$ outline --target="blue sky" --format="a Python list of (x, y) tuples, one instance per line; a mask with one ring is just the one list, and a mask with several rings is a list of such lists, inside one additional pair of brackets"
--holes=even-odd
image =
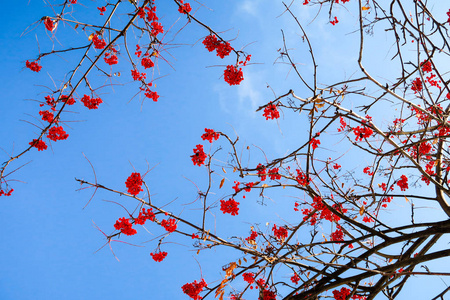
[[(282, 47), (281, 28), (285, 32), (289, 47), (295, 50), (294, 57), (306, 74), (312, 70), (306, 46), (301, 42), (298, 29), (277, 1), (246, 0), (237, 2), (227, 1), (206, 3), (211, 10), (191, 2), (197, 17), (229, 39), (235, 48), (245, 47), (245, 51), (252, 55), (252, 63), (244, 69), (244, 80), (241, 85), (231, 87), (225, 83), (222, 76), (225, 65), (234, 63), (231, 57), (222, 61), (203, 47), (200, 40), (209, 33), (195, 24), (189, 24), (175, 38), (172, 47), (162, 54), (170, 63), (159, 62), (156, 84), (160, 98), (157, 104), (143, 99), (129, 74), (130, 70), (123, 56), (114, 70), (121, 71), (121, 76), (110, 81), (94, 72), (89, 78), (104, 102), (98, 110), (87, 110), (79, 104), (62, 116), (70, 139), (52, 144), (46, 152), (31, 151), (11, 166), (10, 171), (25, 165), (10, 176), (14, 192), (12, 197), (1, 197), (0, 221), (3, 232), (0, 247), (0, 299), (188, 299), (179, 289), (183, 284), (204, 277), (210, 283), (217, 284), (221, 277), (221, 267), (242, 254), (225, 249), (218, 249), (196, 255), (188, 239), (172, 237), (161, 247), (170, 254), (162, 263), (155, 263), (148, 254), (154, 251), (161, 231), (149, 227), (149, 232), (139, 228), (137, 237), (121, 237), (121, 241), (132, 243), (141, 247), (115, 242), (112, 246), (118, 261), (111, 252), (97, 226), (107, 234), (112, 233), (115, 220), (126, 215), (124, 209), (110, 201), (118, 202), (132, 210), (137, 203), (100, 190), (84, 210), (93, 190), (81, 190), (74, 177), (94, 181), (93, 172), (86, 158), (93, 164), (99, 183), (125, 192), (125, 180), (133, 170), (143, 173), (152, 168), (145, 179), (150, 188), (152, 200), (188, 218), (198, 218), (199, 203), (186, 206), (197, 198), (196, 184), (204, 189), (207, 176), (205, 169), (194, 166), (189, 158), (205, 127), (225, 132), (231, 136), (238, 133), (243, 145), (252, 147), (249, 166), (264, 161), (264, 156), (256, 147), (262, 147), (269, 159), (284, 154), (308, 136), (307, 124), (288, 111), (280, 121), (267, 121), (256, 108), (274, 99), (273, 90), (278, 96), (293, 88), (297, 94), (308, 93), (289, 69), (279, 62), (277, 50)], [(32, 124), (38, 124), (39, 101), (52, 89), (58, 88), (64, 75), (72, 69), (77, 54), (46, 57), (41, 60), (43, 70), (37, 74), (25, 68), (25, 60), (35, 60), (39, 51), (46, 52), (54, 45), (58, 48), (83, 40), (85, 33), (74, 33), (71, 27), (60, 25), (53, 37), (38, 20), (44, 16), (55, 14), (44, 1), (1, 1), (0, 8), (2, 20), (0, 34), (0, 63), (4, 71), (0, 88), (2, 96), (0, 114), (3, 125), (0, 129), (0, 158), (2, 162), (10, 155), (19, 153), (40, 131)], [(355, 20), (343, 18), (347, 10), (339, 8), (336, 12), (340, 19), (339, 27), (329, 25), (327, 13), (322, 13), (306, 29), (314, 46), (320, 69), (319, 81), (324, 83), (351, 77), (355, 67), (357, 37), (349, 32)], [(265, 206), (257, 205), (258, 195), (242, 200), (242, 214), (235, 218), (219, 216), (210, 219), (211, 225), (226, 236), (249, 234), (250, 223), (281, 222), (285, 218), (292, 220), (296, 217), (287, 213), (271, 214), (273, 208), (291, 207), (295, 200), (283, 201), (292, 196), (301, 196), (275, 193)], [(174, 3), (156, 1), (164, 26), (175, 25), (167, 37), (168, 41), (186, 21), (179, 14)], [(80, 21), (92, 21), (99, 17), (95, 8), (105, 3), (80, 0), (74, 7), (73, 17)], [(305, 25), (315, 16), (316, 8), (305, 7), (299, 3), (292, 9)], [(232, 180), (227, 180), (223, 190), (217, 190), (217, 199), (231, 193)], [(375, 37), (373, 43), (385, 42), (382, 37)], [(336, 147), (336, 141), (330, 141), (329, 148)], [(226, 147), (220, 158), (226, 159)], [(78, 94), (88, 93), (82, 87)], [(368, 63), (374, 70), (379, 65)], [(376, 59), (389, 60), (386, 55)]]

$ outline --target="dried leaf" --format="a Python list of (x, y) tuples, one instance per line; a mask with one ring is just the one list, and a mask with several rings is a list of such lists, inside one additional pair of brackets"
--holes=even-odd
[(236, 262), (231, 262), (233, 263), (230, 263), (229, 267), (225, 269), (226, 275), (225, 274), (226, 278), (227, 278), (234, 275), (233, 272), (233, 271), (237, 266)]
[(222, 188), (225, 181), (225, 178), (223, 178), (220, 183), (219, 189), (220, 188)]
[(225, 173), (227, 173), (225, 169), (223, 168), (225, 167), (222, 167), (222, 171)]
[(238, 260), (238, 261), (239, 266), (240, 265), (242, 264), (241, 259)]
[(273, 263), (276, 259), (273, 257), (269, 257), (265, 259), (270, 263)]
[(319, 103), (314, 105), (316, 106), (314, 107), (320, 108), (324, 107), (325, 103)]
[(225, 278), (221, 283), (217, 290), (216, 289), (215, 297), (216, 299), (218, 295), (219, 297), (219, 299), (223, 299), (224, 290), (223, 290), (225, 287), (225, 285), (228, 281), (229, 280)]
[(76, 24), (74, 28), (77, 29), (79, 26), (79, 24)]
[(93, 38), (95, 34), (93, 32), (90, 36), (89, 34), (88, 40), (91, 41)]
[(362, 216), (363, 215), (365, 211), (365, 207), (363, 206), (362, 205), (359, 211), (360, 216)]
[(243, 260), (246, 262), (247, 262), (247, 260), (244, 256)]
[(362, 7), (362, 10), (365, 11), (370, 9), (370, 6), (366, 6)]
[(262, 184), (262, 187), (265, 188), (269, 187), (270, 186), (266, 184)]
[(405, 196), (404, 195), (406, 202), (410, 202), (408, 198)]
[(233, 172), (236, 172), (237, 170), (237, 168), (235, 166), (233, 169)]

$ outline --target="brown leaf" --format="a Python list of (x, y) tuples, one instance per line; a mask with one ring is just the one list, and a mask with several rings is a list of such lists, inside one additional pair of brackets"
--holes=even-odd
[(230, 263), (229, 267), (225, 269), (226, 275), (225, 274), (226, 278), (227, 278), (231, 276), (233, 276), (233, 271), (237, 266), (236, 262), (231, 262), (233, 263)]
[(365, 211), (365, 207), (363, 206), (362, 205), (359, 211), (360, 216), (362, 216), (363, 215)]
[(370, 6), (366, 6), (362, 7), (362, 10), (365, 11), (370, 9)]
[(222, 171), (225, 173), (227, 173), (225, 169), (223, 168), (225, 167), (222, 167)]
[(93, 32), (90, 36), (89, 34), (88, 40), (91, 41), (93, 38), (95, 34)]
[(319, 103), (315, 104), (316, 109), (317, 108), (321, 108), (324, 107), (325, 104), (323, 103)]
[(223, 178), (220, 183), (219, 189), (220, 188), (222, 188), (225, 181), (225, 178)]

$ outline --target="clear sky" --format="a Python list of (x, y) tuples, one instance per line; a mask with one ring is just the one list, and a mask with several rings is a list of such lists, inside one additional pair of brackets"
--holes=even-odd
[[(169, 63), (160, 60), (154, 78), (160, 98), (156, 104), (137, 95), (138, 85), (131, 79), (129, 66), (122, 55), (113, 72), (120, 72), (122, 76), (109, 80), (96, 71), (89, 78), (104, 102), (98, 110), (87, 110), (78, 103), (62, 116), (69, 139), (55, 143), (44, 152), (31, 151), (11, 166), (10, 171), (25, 165), (9, 177), (14, 191), (12, 197), (1, 197), (0, 223), (3, 230), (0, 245), (0, 299), (189, 299), (181, 291), (181, 285), (204, 277), (208, 283), (219, 283), (222, 266), (241, 255), (228, 250), (215, 250), (197, 255), (191, 248), (192, 241), (175, 237), (167, 239), (161, 248), (170, 254), (162, 263), (155, 263), (148, 254), (154, 251), (161, 232), (152, 228), (140, 229), (136, 237), (121, 237), (120, 240), (137, 246), (113, 241), (114, 256), (98, 228), (108, 234), (114, 231), (113, 224), (126, 213), (115, 201), (132, 210), (137, 203), (100, 190), (85, 209), (93, 190), (81, 190), (74, 178), (95, 180), (88, 160), (93, 164), (99, 184), (125, 192), (125, 180), (134, 170), (143, 173), (152, 168), (146, 177), (154, 203), (168, 204), (168, 208), (187, 217), (198, 217), (199, 204), (187, 205), (196, 199), (197, 187), (204, 189), (207, 178), (206, 170), (192, 165), (190, 156), (206, 126), (233, 136), (237, 132), (244, 143), (252, 147), (251, 165), (264, 160), (264, 155), (256, 147), (262, 147), (269, 158), (282, 155), (307, 136), (306, 124), (290, 115), (283, 115), (281, 121), (267, 120), (255, 108), (274, 99), (274, 91), (278, 96), (293, 88), (297, 94), (307, 93), (289, 68), (280, 62), (278, 49), (282, 48), (281, 28), (285, 32), (289, 47), (296, 50), (294, 57), (307, 75), (311, 68), (306, 46), (301, 40), (299, 31), (278, 1), (245, 0), (241, 1), (209, 1), (207, 9), (192, 1), (196, 16), (231, 41), (233, 47), (244, 50), (252, 55), (252, 63), (244, 69), (244, 82), (239, 86), (230, 86), (224, 82), (222, 74), (226, 65), (233, 64), (233, 57), (222, 61), (204, 48), (200, 41), (209, 33), (195, 24), (189, 24), (176, 34), (186, 23), (173, 2), (155, 0), (164, 26), (173, 27), (166, 37), (170, 44), (162, 55)], [(39, 132), (39, 103), (49, 91), (59, 88), (64, 75), (73, 69), (78, 53), (42, 58), (42, 72), (36, 73), (25, 68), (25, 61), (35, 59), (39, 53), (75, 44), (88, 36), (61, 23), (53, 36), (38, 21), (44, 16), (54, 16), (54, 10), (44, 1), (0, 1), (1, 29), (0, 64), (4, 72), (1, 76), (0, 129), (0, 160), (21, 152)], [(350, 78), (355, 68), (357, 36), (349, 32), (355, 20), (345, 18), (346, 9), (336, 10), (341, 22), (335, 26), (329, 24), (327, 13), (321, 13), (312, 25), (308, 25), (318, 10), (298, 4), (292, 9), (304, 24), (312, 42), (321, 71), (319, 81), (329, 82), (338, 78)], [(248, 234), (250, 222), (272, 223), (295, 217), (270, 214), (271, 207), (286, 205), (286, 195), (279, 201), (275, 198), (264, 206), (257, 204), (258, 196), (242, 199), (241, 215), (235, 218), (217, 217), (217, 230), (227, 236)], [(104, 5), (105, 1), (78, 0), (79, 4), (73, 6), (73, 17), (79, 21), (102, 23), (96, 7)], [(231, 193), (232, 181), (227, 181), (217, 198)], [(382, 37), (373, 37), (374, 44), (386, 41)], [(88, 91), (82, 88), (79, 96)], [(370, 64), (375, 70), (378, 64)]]

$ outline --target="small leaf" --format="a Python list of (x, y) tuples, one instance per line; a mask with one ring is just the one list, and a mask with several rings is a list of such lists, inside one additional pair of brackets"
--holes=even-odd
[(247, 260), (244, 256), (243, 260), (246, 262), (247, 262)]
[(314, 105), (316, 106), (314, 107), (320, 108), (324, 107), (325, 104), (323, 103), (318, 103)]
[(91, 41), (93, 38), (95, 34), (93, 32), (90, 36), (89, 34), (88, 40)]
[(222, 167), (222, 171), (225, 173), (227, 173), (225, 169), (223, 168), (225, 167)]
[(226, 278), (227, 278), (234, 275), (233, 272), (233, 271), (237, 266), (236, 262), (231, 262), (233, 263), (230, 263), (229, 267), (225, 269), (226, 273)]
[(362, 7), (362, 10), (365, 11), (370, 9), (370, 6), (366, 6)]
[(270, 186), (266, 184), (262, 184), (262, 187), (265, 188), (269, 187)]
[(225, 181), (225, 178), (223, 178), (220, 183), (219, 189), (220, 188), (222, 188)]
[(79, 26), (79, 24), (76, 24), (75, 27), (76, 30)]
[(362, 216), (363, 215), (365, 211), (365, 207), (363, 206), (362, 205), (359, 211), (360, 216)]

